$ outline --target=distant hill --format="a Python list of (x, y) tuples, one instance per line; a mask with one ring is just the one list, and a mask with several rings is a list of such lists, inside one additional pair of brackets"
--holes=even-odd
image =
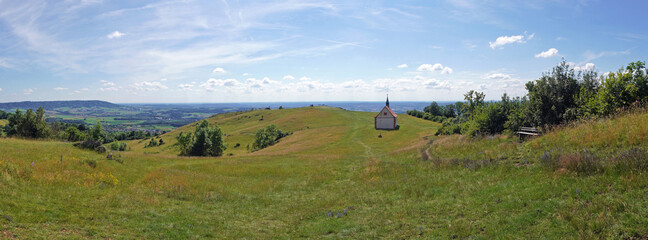
[(123, 106), (104, 101), (94, 100), (85, 101), (81, 100), (75, 100), (73, 101), (28, 101), (18, 102), (0, 103), (0, 109), (14, 109), (18, 108), (23, 109), (36, 109), (42, 107), (47, 110), (65, 107), (73, 108), (90, 107), (100, 107), (113, 108), (121, 107)]

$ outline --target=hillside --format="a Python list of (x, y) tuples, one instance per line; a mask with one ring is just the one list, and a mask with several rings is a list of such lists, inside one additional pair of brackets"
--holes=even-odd
[(16, 102), (0, 103), (0, 109), (10, 110), (18, 108), (23, 109), (36, 109), (42, 107), (47, 110), (52, 110), (58, 108), (91, 108), (96, 107), (113, 108), (117, 108), (122, 106), (108, 102), (95, 100), (86, 101), (82, 100), (77, 100), (75, 101), (30, 101)]
[[(584, 175), (569, 171), (547, 170), (536, 155), (573, 134), (600, 136), (625, 127), (616, 137), (592, 138), (593, 146), (607, 146), (621, 152), (629, 147), (645, 149), (645, 143), (632, 140), (616, 145), (609, 144), (638, 135), (648, 137), (648, 128), (627, 126), (630, 122), (640, 125), (648, 125), (648, 116), (645, 112), (563, 128), (539, 138), (522, 143), (504, 136), (470, 140), (459, 136), (432, 137), (440, 124), (399, 114), (400, 131), (378, 131), (373, 129), (373, 113), (348, 111), (325, 107), (308, 108), (267, 110), (220, 114), (208, 119), (222, 128), (226, 135), (227, 155), (219, 158), (178, 157), (173, 145), (179, 132), (193, 130), (194, 123), (161, 136), (167, 144), (160, 147), (143, 148), (144, 142), (129, 141), (132, 151), (118, 153), (123, 164), (96, 153), (75, 148), (68, 143), (11, 139), (0, 139), (0, 236), (11, 238), (193, 238), (370, 238), (641, 238), (648, 233), (646, 198), (648, 182), (644, 172), (607, 171), (600, 173)], [(252, 142), (254, 131), (269, 124), (294, 132), (273, 147), (249, 153), (244, 146)], [(564, 152), (577, 151), (581, 145), (569, 142), (562, 145)], [(433, 160), (423, 159), (421, 152), (429, 146)]]

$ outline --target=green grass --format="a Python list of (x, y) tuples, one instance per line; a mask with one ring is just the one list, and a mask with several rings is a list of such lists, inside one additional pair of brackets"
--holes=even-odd
[[(121, 153), (124, 164), (109, 160), (102, 155), (72, 147), (70, 143), (8, 139), (0, 139), (0, 235), (19, 238), (140, 238), (144, 239), (263, 238), (346, 238), (364, 239), (385, 238), (575, 238), (579, 239), (645, 237), (648, 232), (647, 179), (644, 172), (605, 172), (587, 176), (546, 170), (534, 157), (562, 137), (561, 132), (573, 134), (599, 128), (607, 124), (648, 123), (644, 113), (623, 117), (636, 119), (593, 122), (591, 129), (575, 130), (582, 125), (563, 129), (524, 143), (517, 143), (516, 138), (494, 137), (474, 140), (457, 136), (434, 137), (438, 124), (404, 115), (399, 116), (400, 131), (378, 131), (373, 129), (373, 113), (354, 112), (322, 107), (221, 114), (208, 120), (219, 125), (226, 134), (227, 152), (235, 155), (216, 158), (178, 157), (173, 145), (178, 132), (194, 130), (195, 125), (187, 126), (161, 136), (167, 144), (160, 147), (142, 148), (146, 142), (130, 141), (131, 151)], [(256, 129), (270, 124), (295, 132), (274, 146), (252, 153), (245, 150), (246, 143), (251, 143)], [(467, 167), (452, 159), (489, 160), (479, 168)], [(577, 150), (580, 146), (577, 141), (559, 145), (566, 151)], [(421, 151), (429, 147), (434, 160), (423, 160)], [(329, 217), (329, 212), (337, 213), (347, 209), (347, 214), (340, 217)], [(599, 137), (597, 145), (620, 138)], [(118, 180), (118, 184), (107, 184), (109, 173)], [(528, 158), (528, 164), (519, 163), (524, 158)], [(94, 169), (88, 161), (98, 163)]]

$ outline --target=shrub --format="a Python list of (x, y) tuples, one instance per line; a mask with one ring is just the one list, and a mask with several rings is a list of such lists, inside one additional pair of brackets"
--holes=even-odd
[(85, 180), (86, 185), (92, 185), (96, 184), (102, 186), (106, 186), (113, 187), (118, 185), (119, 181), (119, 180), (110, 173), (106, 174), (99, 172), (98, 173), (94, 173), (86, 175), (86, 182)]
[(8, 135), (12, 136), (16, 136), (28, 138), (48, 138), (52, 136), (52, 131), (45, 121), (45, 114), (44, 110), (41, 106), (35, 113), (32, 109), (28, 109), (24, 115), (21, 110), (17, 108), (16, 112), (9, 117), (9, 122), (6, 127)]
[(67, 138), (68, 141), (73, 142), (82, 141), (86, 139), (85, 134), (82, 133), (78, 128), (74, 127), (68, 127), (65, 131)]
[(561, 153), (545, 152), (540, 158), (542, 166), (543, 165), (548, 169), (552, 171), (563, 169), (580, 174), (590, 175), (591, 174), (601, 173), (604, 169), (603, 163), (600, 158), (587, 150), (583, 150), (585, 151), (575, 153), (559, 154)]
[(148, 144), (144, 146), (147, 147), (153, 147), (158, 146), (159, 142), (154, 138), (151, 138)]
[(279, 139), (284, 137), (290, 134), (289, 132), (286, 132), (279, 129), (273, 124), (271, 124), (264, 128), (260, 128), (255, 135), (255, 141), (252, 146), (253, 150), (259, 150), (273, 145), (278, 142)]
[(92, 159), (85, 159), (80, 162), (82, 166), (83, 165), (87, 165), (93, 168), (96, 168), (97, 164), (97, 161)]
[(96, 140), (89, 139), (87, 140), (79, 143), (75, 143), (74, 146), (84, 149), (88, 149), (93, 150), (99, 153), (104, 153), (106, 152), (106, 148), (102, 146), (102, 144), (101, 142)]
[(113, 142), (110, 146), (111, 150), (116, 151), (125, 151), (127, 148), (127, 144), (123, 142)]
[(226, 148), (224, 144), (222, 130), (217, 126), (210, 127), (209, 123), (204, 119), (196, 128), (195, 132), (186, 134), (182, 133), (177, 137), (179, 146), (181, 150), (180, 155), (193, 156), (221, 156)]
[(614, 165), (614, 169), (621, 172), (631, 172), (648, 171), (648, 152), (645, 151), (638, 148), (632, 148), (622, 152), (612, 158), (612, 162)]
[(601, 159), (587, 150), (582, 151), (584, 152), (567, 154), (560, 156), (560, 167), (576, 173), (581, 174), (589, 175), (599, 173), (603, 171), (603, 165)]

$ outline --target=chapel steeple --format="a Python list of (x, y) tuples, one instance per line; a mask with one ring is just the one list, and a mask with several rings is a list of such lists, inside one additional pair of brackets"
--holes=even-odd
[(390, 106), (388, 97), (388, 93), (387, 95), (386, 106), (389, 107)]

